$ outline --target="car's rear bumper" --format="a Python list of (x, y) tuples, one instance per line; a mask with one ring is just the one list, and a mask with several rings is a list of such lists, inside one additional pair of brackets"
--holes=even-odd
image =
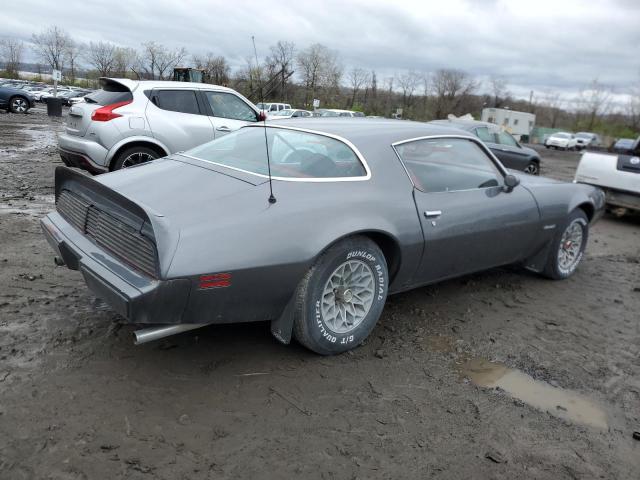
[(629, 192), (614, 189), (602, 188), (605, 192), (605, 200), (607, 205), (631, 209), (640, 211), (640, 195)]
[(83, 137), (63, 133), (59, 135), (58, 140), (60, 154), (63, 161), (66, 165), (85, 169), (93, 173), (102, 173), (108, 171), (107, 160), (108, 150), (97, 142), (89, 140)]
[(59, 148), (59, 153), (62, 160), (65, 165), (70, 167), (81, 168), (93, 174), (105, 173), (109, 170), (96, 164), (85, 154), (64, 149)]
[(41, 220), (41, 225), (48, 242), (67, 267), (81, 272), (88, 287), (95, 295), (104, 300), (118, 313), (132, 323), (147, 324), (178, 324), (182, 322), (191, 287), (191, 281), (187, 279), (160, 280), (150, 278), (138, 273), (93, 243), (63, 219), (59, 214), (54, 212), (49, 214)]

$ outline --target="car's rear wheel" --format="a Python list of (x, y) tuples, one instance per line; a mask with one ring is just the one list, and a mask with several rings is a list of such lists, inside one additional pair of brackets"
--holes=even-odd
[(539, 173), (539, 166), (538, 162), (531, 161), (526, 167), (525, 166), (524, 172), (532, 175), (538, 175)]
[(134, 146), (123, 151), (118, 155), (113, 165), (113, 170), (117, 170), (130, 167), (153, 160), (159, 157), (158, 153), (153, 149), (143, 146)]
[(553, 240), (549, 253), (546, 266), (543, 273), (547, 276), (553, 279), (564, 279), (569, 277), (574, 273), (582, 259), (587, 244), (589, 231), (588, 219), (584, 211), (580, 209), (576, 209), (571, 213), (562, 227), (556, 234)]
[(344, 240), (332, 246), (320, 256), (302, 280), (297, 289), (294, 318), (294, 336), (302, 345), (319, 354), (328, 355), (341, 353), (360, 345), (372, 331), (382, 312), (386, 299), (389, 281), (386, 260), (380, 248), (371, 240), (362, 236), (356, 236)]
[(13, 113), (27, 113), (30, 107), (28, 100), (23, 97), (15, 96), (10, 99), (9, 104), (9, 111)]

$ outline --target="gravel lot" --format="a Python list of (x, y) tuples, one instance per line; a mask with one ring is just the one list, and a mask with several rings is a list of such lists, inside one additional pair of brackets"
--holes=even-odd
[[(434, 478), (638, 479), (640, 475), (640, 444), (631, 434), (640, 430), (640, 219), (606, 217), (593, 227), (585, 260), (573, 278), (555, 283), (514, 267), (498, 269), (391, 297), (380, 321), (368, 343), (347, 354), (324, 359), (296, 345), (282, 346), (271, 337), (268, 323), (208, 327), (151, 344), (134, 347), (130, 325), (121, 325), (116, 314), (89, 293), (78, 273), (56, 267), (37, 221), (53, 207), (53, 169), (60, 164), (55, 135), (64, 128), (62, 120), (48, 118), (40, 107), (25, 115), (0, 114), (0, 479), (203, 479), (224, 478), (393, 479)], [(543, 151), (542, 174), (570, 181), (580, 155), (576, 153)]]

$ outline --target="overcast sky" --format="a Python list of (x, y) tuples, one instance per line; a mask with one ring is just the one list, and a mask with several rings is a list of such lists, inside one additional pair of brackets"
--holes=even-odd
[(14, 36), (28, 41), (32, 33), (53, 25), (61, 26), (78, 42), (105, 40), (137, 48), (143, 41), (154, 40), (172, 47), (184, 46), (192, 53), (212, 53), (226, 56), (232, 65), (239, 66), (252, 51), (250, 35), (255, 35), (260, 57), (268, 54), (268, 46), (279, 40), (293, 41), (299, 50), (317, 41), (337, 51), (346, 70), (354, 66), (376, 70), (380, 79), (410, 69), (429, 72), (441, 68), (461, 69), (481, 78), (493, 75), (505, 77), (513, 94), (526, 97), (531, 88), (539, 94), (553, 90), (575, 92), (596, 78), (621, 95), (640, 80), (640, 0), (448, 0), (444, 1), (322, 0), (309, 1), (161, 0), (150, 2), (139, 0), (66, 0), (58, 4), (47, 0), (22, 0), (0, 14), (0, 36)]

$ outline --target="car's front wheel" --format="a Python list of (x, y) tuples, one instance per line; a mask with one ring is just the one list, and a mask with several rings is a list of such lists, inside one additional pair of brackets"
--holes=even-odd
[(546, 266), (543, 273), (547, 276), (553, 279), (566, 279), (574, 273), (582, 259), (588, 241), (589, 227), (588, 219), (584, 211), (580, 209), (576, 209), (570, 214), (565, 222), (556, 234), (552, 242)]
[(319, 354), (328, 355), (341, 353), (360, 345), (368, 336), (373, 329), (381, 314), (386, 300), (389, 279), (386, 260), (381, 250), (372, 240), (362, 236), (355, 236), (336, 243), (323, 253), (303, 278), (296, 292), (294, 320), (294, 336), (302, 345)]
[(9, 111), (13, 113), (27, 113), (30, 107), (28, 100), (23, 97), (15, 96), (10, 99), (9, 104)]
[(143, 146), (136, 146), (123, 150), (116, 158), (112, 169), (117, 170), (130, 167), (153, 160), (159, 157), (158, 153), (153, 149)]

